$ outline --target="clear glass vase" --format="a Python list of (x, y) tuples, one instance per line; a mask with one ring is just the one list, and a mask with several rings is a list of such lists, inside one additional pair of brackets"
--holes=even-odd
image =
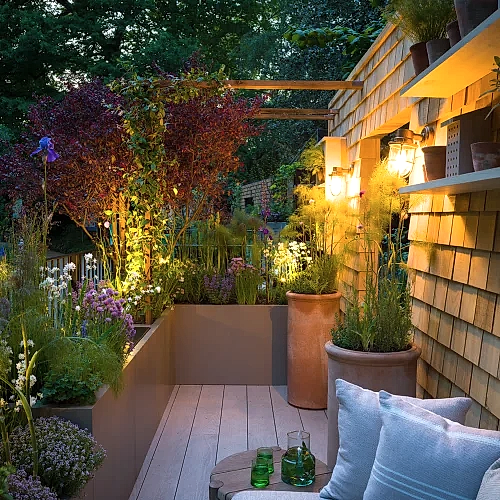
[(315, 457), (310, 451), (310, 434), (305, 431), (292, 431), (287, 433), (288, 441), (288, 447), (286, 453), (283, 455), (281, 463), (281, 477), (283, 482), (296, 486), (306, 486), (312, 483), (315, 478)]

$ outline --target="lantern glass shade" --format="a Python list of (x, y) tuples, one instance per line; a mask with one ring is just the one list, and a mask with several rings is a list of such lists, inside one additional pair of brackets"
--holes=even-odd
[(392, 142), (388, 144), (390, 148), (388, 160), (388, 169), (391, 174), (403, 178), (408, 176), (412, 172), (415, 156), (416, 148), (416, 144), (407, 144), (395, 142)]
[(330, 191), (331, 195), (335, 197), (341, 194), (343, 185), (343, 180), (341, 175), (336, 174), (332, 174), (331, 176), (330, 174)]

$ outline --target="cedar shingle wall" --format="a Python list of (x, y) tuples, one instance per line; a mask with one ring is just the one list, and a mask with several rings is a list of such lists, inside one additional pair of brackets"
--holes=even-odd
[(474, 400), (474, 406), (468, 417), (468, 424), (493, 429), (499, 429), (500, 409), (500, 301), (498, 297), (500, 290), (500, 190), (450, 196), (439, 195), (414, 197), (410, 225), (411, 246), (408, 265), (415, 270), (413, 294), (413, 323), (415, 327), (415, 342), (423, 348), (417, 374), (420, 396), (445, 397), (467, 394)]

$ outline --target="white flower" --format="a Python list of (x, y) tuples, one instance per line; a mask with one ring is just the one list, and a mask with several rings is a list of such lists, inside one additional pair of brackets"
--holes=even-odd
[(27, 345), (31, 347), (35, 346), (34, 345), (34, 341), (30, 339), (27, 340)]
[(161, 287), (159, 286), (158, 285), (155, 289), (157, 293), (160, 293), (161, 291)]
[(85, 262), (86, 261), (92, 260), (93, 256), (92, 253), (88, 253), (84, 255)]
[(37, 381), (36, 376), (32, 375), (30, 375), (30, 387), (34, 387), (33, 386), (36, 382)]
[(21, 352), (18, 356), (19, 359), (23, 360), (25, 359), (25, 355), (22, 353)]
[(78, 304), (76, 307), (75, 305), (75, 311), (78, 312), (82, 309), (81, 308)]
[(37, 392), (37, 397), (41, 399), (43, 399), (43, 394), (44, 393), (40, 392), (38, 394)]
[(37, 398), (32, 396), (30, 396), (30, 406), (33, 407), (36, 403), (37, 402)]

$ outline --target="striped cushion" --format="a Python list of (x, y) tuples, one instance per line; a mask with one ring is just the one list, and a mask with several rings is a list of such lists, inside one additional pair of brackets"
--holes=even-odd
[[(339, 444), (337, 459), (330, 481), (322, 490), (320, 494), (321, 499), (336, 500), (361, 500), (367, 485), (375, 458), (382, 423), (380, 415), (379, 398), (378, 392), (365, 389), (341, 379), (336, 379), (336, 393), (339, 404), (338, 420)], [(402, 399), (454, 421), (463, 423), (472, 402), (470, 398), (422, 399), (400, 396), (396, 396)]]
[(363, 500), (405, 500), (409, 499), (430, 500), (475, 500), (483, 477), (488, 468), (500, 455), (500, 432), (467, 427), (451, 421), (401, 399), (381, 391), (379, 397), (383, 425), (373, 467)]
[(500, 497), (500, 457), (487, 471), (484, 476), (476, 500), (498, 500)]

